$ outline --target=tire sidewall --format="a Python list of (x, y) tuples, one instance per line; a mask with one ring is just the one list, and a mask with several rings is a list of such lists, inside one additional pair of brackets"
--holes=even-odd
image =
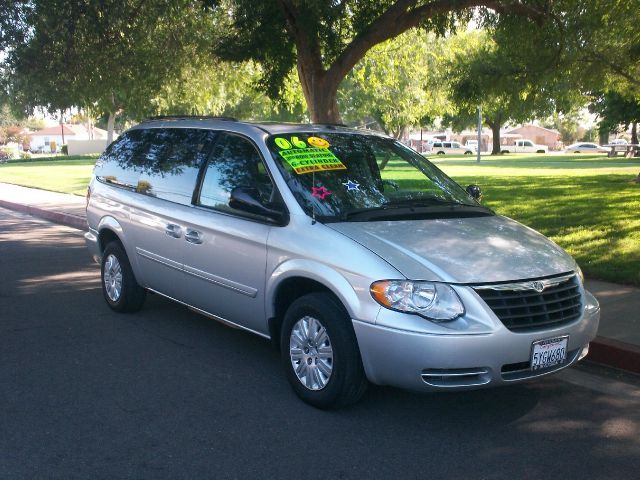
[[(287, 378), (298, 395), (304, 401), (319, 408), (327, 408), (340, 405), (347, 380), (353, 373), (353, 369), (361, 366), (358, 349), (350, 319), (342, 307), (337, 304), (329, 295), (317, 294), (310, 294), (302, 297), (292, 303), (284, 317), (281, 333), (281, 355)], [(318, 320), (326, 330), (333, 350), (333, 363), (331, 376), (326, 386), (320, 390), (310, 390), (299, 380), (294, 370), (290, 357), (290, 335), (295, 324), (305, 316), (311, 316)]]

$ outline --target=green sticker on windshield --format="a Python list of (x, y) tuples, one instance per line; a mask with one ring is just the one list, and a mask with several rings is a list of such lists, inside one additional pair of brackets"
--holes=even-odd
[(331, 152), (325, 148), (303, 148), (299, 149), (289, 149), (278, 152), (282, 157), (293, 169), (296, 174), (301, 174), (319, 171), (340, 170), (345, 170), (348, 168)]

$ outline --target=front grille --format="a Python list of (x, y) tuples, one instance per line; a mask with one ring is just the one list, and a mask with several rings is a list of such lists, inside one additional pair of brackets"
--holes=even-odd
[[(515, 332), (524, 332), (558, 327), (571, 323), (580, 317), (582, 310), (582, 300), (579, 281), (577, 275), (567, 276), (516, 283), (474, 286), (473, 288), (508, 329)], [(535, 290), (536, 285), (539, 289), (541, 285), (546, 287), (540, 292)]]

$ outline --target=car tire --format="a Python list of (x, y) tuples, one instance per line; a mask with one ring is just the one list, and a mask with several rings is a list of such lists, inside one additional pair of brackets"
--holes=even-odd
[(464, 155), (470, 155), (473, 153), (470, 151), (466, 151), (465, 150)]
[(437, 155), (445, 155), (445, 152), (443, 151), (439, 151), (438, 150)]
[(107, 244), (102, 256), (101, 269), (102, 290), (105, 299), (110, 308), (115, 311), (121, 313), (129, 313), (139, 311), (143, 306), (146, 296), (146, 290), (140, 286), (136, 280), (127, 255), (120, 243), (114, 241)]
[(320, 409), (337, 408), (357, 402), (365, 392), (368, 383), (366, 379), (352, 322), (344, 308), (335, 297), (327, 293), (312, 293), (300, 297), (291, 304), (284, 317), (281, 332), (281, 357), (287, 378), (296, 394), (305, 402)]
[(503, 150), (499, 153), (503, 155), (505, 154), (507, 154), (510, 152), (507, 150)]
[(535, 153), (542, 154), (547, 153), (543, 150), (539, 150)]

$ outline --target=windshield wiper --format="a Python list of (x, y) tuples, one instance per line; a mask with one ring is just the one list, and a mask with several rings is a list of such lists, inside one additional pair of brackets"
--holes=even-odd
[(437, 218), (493, 215), (493, 211), (488, 208), (480, 205), (472, 205), (438, 199), (422, 199), (394, 202), (389, 202), (379, 206), (366, 208), (354, 209), (343, 212), (340, 216), (340, 221), (355, 220), (364, 221), (378, 219), (409, 218)]

